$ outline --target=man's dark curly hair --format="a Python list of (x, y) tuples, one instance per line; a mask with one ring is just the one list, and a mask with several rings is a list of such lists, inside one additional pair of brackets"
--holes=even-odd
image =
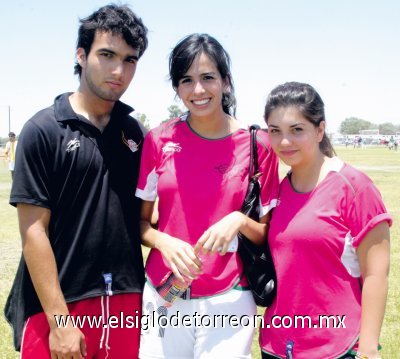
[[(146, 49), (148, 44), (147, 35), (147, 29), (140, 18), (126, 5), (110, 4), (100, 8), (92, 14), (85, 18), (80, 20), (81, 24), (79, 28), (78, 35), (77, 48), (83, 48), (87, 57), (89, 53), (97, 31), (104, 32), (110, 32), (114, 35), (121, 35), (127, 44), (139, 51), (139, 57), (143, 54)], [(76, 61), (74, 69), (74, 73), (80, 76), (82, 68)]]

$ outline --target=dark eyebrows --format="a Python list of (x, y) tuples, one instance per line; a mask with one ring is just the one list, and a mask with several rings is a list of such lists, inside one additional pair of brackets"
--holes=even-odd
[(97, 50), (98, 53), (103, 52), (109, 53), (112, 54), (116, 54), (115, 52), (107, 48), (101, 48)]
[[(117, 55), (118, 54), (114, 51), (107, 48), (101, 48), (96, 51), (99, 53), (108, 53), (113, 55)], [(139, 60), (139, 56), (137, 55), (127, 55), (125, 59), (128, 60), (133, 60), (137, 61)]]
[(292, 128), (300, 126), (303, 126), (305, 124), (298, 122), (300, 123), (296, 123), (290, 126)]
[[(300, 123), (296, 123), (292, 125), (290, 125), (290, 129), (291, 128), (299, 127), (300, 126), (301, 127), (305, 124), (298, 122)], [(279, 128), (279, 125), (269, 124), (268, 123), (268, 127), (275, 128)]]
[[(205, 72), (207, 73), (203, 73), (199, 76), (214, 76), (217, 74), (214, 72)], [(181, 78), (181, 79), (192, 78), (192, 76), (188, 75), (183, 75)]]
[(129, 55), (125, 58), (128, 60), (133, 60), (138, 61), (139, 59), (140, 58), (136, 55)]

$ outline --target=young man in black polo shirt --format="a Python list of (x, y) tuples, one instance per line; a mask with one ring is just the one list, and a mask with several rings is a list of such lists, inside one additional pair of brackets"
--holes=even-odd
[[(21, 358), (75, 358), (88, 357), (137, 358), (140, 332), (141, 294), (144, 281), (144, 275), (139, 233), (139, 202), (135, 195), (144, 129), (129, 114), (133, 109), (119, 101), (134, 76), (138, 60), (147, 47), (147, 30), (140, 19), (126, 6), (106, 5), (81, 21), (77, 45), (75, 73), (79, 75), (80, 83), (77, 92), (59, 95), (52, 106), (39, 112), (25, 124), (20, 136), (15, 170), (16, 174), (9, 202), (17, 207), (20, 230), (23, 243), (23, 256), (5, 310), (6, 316), (14, 328), (14, 341), (17, 350), (21, 349)], [(64, 326), (56, 321), (68, 321), (70, 315), (87, 321), (85, 325), (74, 327), (71, 320)], [(90, 328), (89, 321), (94, 318), (103, 320), (97, 328)], [(24, 338), (20, 338), (24, 326)]]

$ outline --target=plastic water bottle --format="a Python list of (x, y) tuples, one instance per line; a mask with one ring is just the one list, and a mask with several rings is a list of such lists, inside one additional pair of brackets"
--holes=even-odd
[[(232, 241), (230, 243), (227, 250), (227, 253), (232, 252), (237, 252), (238, 248), (238, 244), (239, 240), (237, 234)], [(220, 247), (219, 251), (221, 249)]]
[[(159, 286), (155, 287), (158, 293), (165, 301), (164, 306), (169, 307), (174, 303), (176, 299), (188, 295), (190, 296), (190, 286), (193, 280), (189, 278), (185, 277), (185, 282), (183, 282), (176, 277), (172, 271), (169, 271), (161, 281)], [(236, 252), (238, 247), (238, 237), (236, 236), (232, 241), (229, 246), (227, 252)], [(207, 258), (209, 254), (204, 254), (200, 252), (197, 255), (201, 262), (204, 262)]]
[(187, 290), (189, 290), (189, 287), (192, 281), (188, 277), (184, 283), (176, 277), (174, 273), (170, 270), (163, 279), (160, 284), (156, 289), (158, 293), (165, 301), (164, 307), (170, 307), (174, 303), (176, 299), (182, 297)]
[[(170, 270), (162, 280), (160, 284), (156, 289), (158, 293), (165, 301), (164, 306), (169, 307), (179, 298), (190, 296), (190, 286), (193, 281), (194, 280), (184, 276), (186, 282), (183, 282), (177, 278), (173, 272)], [(196, 254), (198, 258), (202, 263), (205, 261), (209, 254), (204, 254), (200, 252)]]

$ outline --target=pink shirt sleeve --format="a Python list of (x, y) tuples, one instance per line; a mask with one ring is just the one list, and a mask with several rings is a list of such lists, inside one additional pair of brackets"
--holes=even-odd
[(265, 132), (260, 135), (262, 143), (258, 142), (259, 170), (263, 173), (259, 178), (261, 189), (261, 208), (260, 215), (261, 217), (267, 214), (270, 210), (276, 206), (278, 198), (279, 188), (278, 158), (270, 146), (268, 136)]
[(153, 131), (150, 131), (145, 138), (142, 151), (140, 169), (138, 183), (135, 195), (140, 198), (147, 201), (155, 201), (157, 197), (157, 188), (158, 176), (156, 172), (157, 158), (157, 150), (155, 142), (154, 137)]
[(392, 218), (387, 212), (382, 200), (381, 194), (373, 183), (371, 181), (357, 190), (347, 212), (347, 217), (346, 219), (353, 238), (353, 246), (358, 247), (367, 233), (378, 224), (384, 221), (388, 221), (389, 227), (392, 223)]

